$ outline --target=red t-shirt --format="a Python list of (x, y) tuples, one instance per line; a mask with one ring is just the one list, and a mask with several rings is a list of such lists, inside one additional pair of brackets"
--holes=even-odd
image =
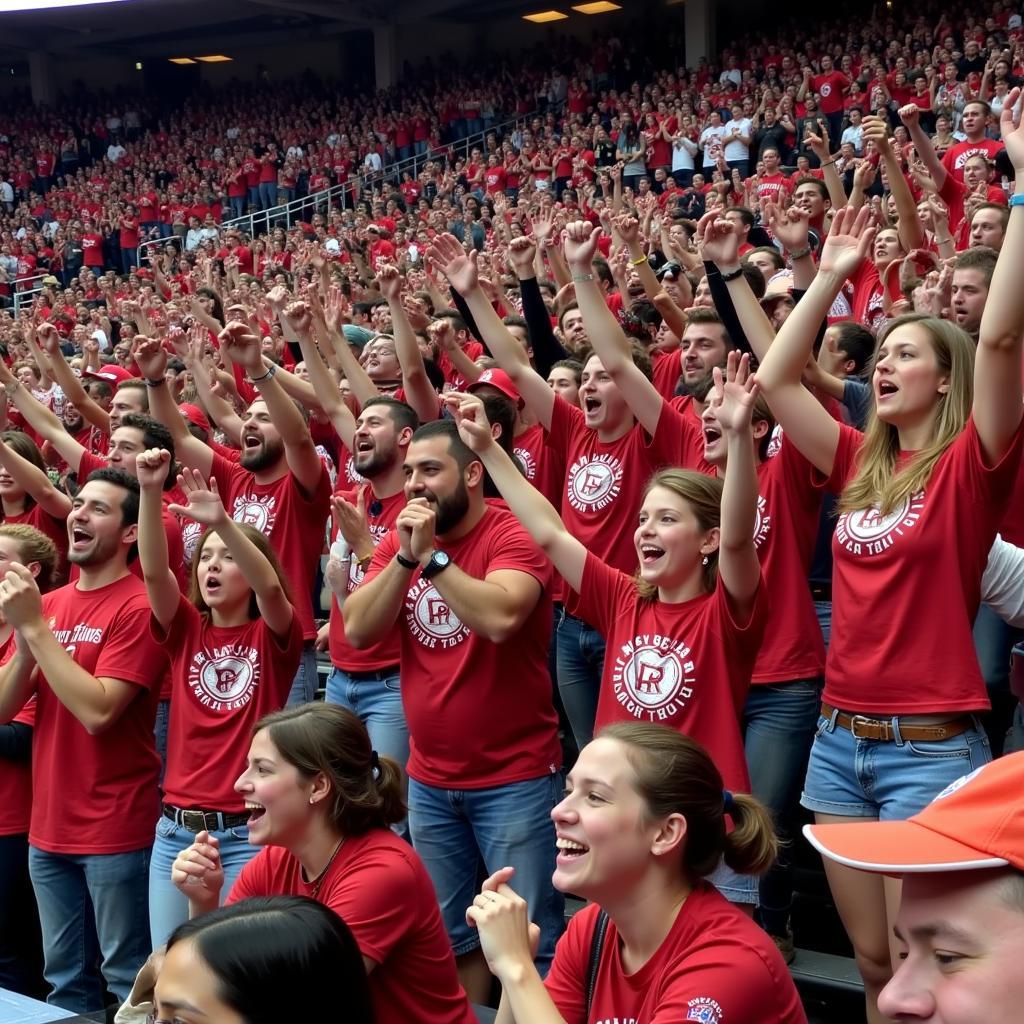
[(807, 581), (815, 545), (822, 501), (820, 490), (814, 486), (812, 467), (794, 445), (783, 440), (777, 454), (758, 466), (759, 490), (755, 539), (770, 606), (765, 631), (767, 642), (762, 645), (755, 663), (752, 680), (755, 684), (804, 679), (822, 676), (826, 652)]
[(843, 111), (843, 91), (850, 86), (849, 80), (840, 72), (834, 70), (827, 74), (813, 76), (812, 81), (813, 88), (820, 98), (820, 110), (827, 115)]
[[(1004, 147), (1002, 143), (987, 138), (975, 143), (967, 141), (957, 143), (947, 149), (942, 158), (942, 164), (958, 181), (963, 182), (963, 168), (966, 161), (971, 155), (982, 152), (991, 162)], [(954, 223), (951, 218), (950, 224)]]
[(752, 610), (745, 623), (736, 619), (720, 580), (714, 592), (677, 604), (639, 599), (634, 578), (608, 566), (588, 551), (580, 595), (570, 597), (570, 611), (598, 629), (606, 637), (606, 651), (594, 733), (610, 722), (635, 720), (667, 725), (696, 739), (707, 749), (730, 789), (749, 793), (750, 786), (739, 722), (768, 615), (768, 600), (764, 585), (760, 587)]
[(276, 638), (261, 617), (236, 627), (218, 627), (209, 622), (183, 594), (166, 636), (151, 616), (149, 629), (156, 642), (165, 648), (171, 660), (172, 694), (169, 723), (166, 771), (163, 785), (165, 801), (176, 806), (242, 813), (245, 801), (234, 790), (234, 782), (245, 765), (245, 756), (255, 723), (263, 716), (284, 706), (301, 658), (302, 648), (301, 625), (294, 615), (288, 637)]
[(53, 541), (57, 549), (58, 556), (57, 579), (63, 582), (67, 577), (67, 556), (69, 541), (66, 520), (55, 517), (49, 514), (36, 503), (31, 508), (18, 515), (2, 515), (2, 522), (12, 524), (26, 524), (38, 530)]
[(767, 934), (740, 910), (730, 904), (709, 882), (700, 882), (687, 897), (662, 945), (642, 967), (630, 974), (621, 959), (619, 936), (614, 922), (609, 923), (598, 967), (590, 1017), (586, 1016), (588, 968), (599, 905), (589, 905), (573, 917), (558, 944), (545, 987), (566, 1021), (606, 1024), (617, 1021), (632, 1024), (679, 1024), (689, 1021), (722, 1024), (806, 1024), (807, 1019), (792, 980), (778, 950)]
[(81, 242), (83, 253), (83, 262), (84, 266), (92, 268), (102, 267), (103, 263), (102, 246), (102, 236), (97, 233), (84, 233), (81, 238)]
[[(368, 978), (377, 1024), (474, 1024), (476, 1018), (460, 985), (451, 948), (442, 923), (435, 890), (420, 859), (411, 846), (388, 829), (374, 829), (362, 835), (347, 837), (326, 872), (315, 899), (341, 917), (353, 934), (362, 954), (378, 963)], [(244, 866), (225, 901), (226, 905), (257, 896), (294, 895), (313, 898), (313, 886), (304, 879), (299, 861), (288, 851), (279, 847), (266, 847)]]
[[(561, 758), (547, 662), (551, 628), (551, 565), (511, 512), (488, 505), (482, 518), (468, 535), (442, 544), (456, 566), (479, 581), (494, 571), (511, 569), (532, 575), (544, 590), (522, 628), (506, 644), (496, 644), (465, 627), (431, 581), (423, 580), (418, 567), (411, 575), (404, 606), (398, 617), (401, 634), (402, 697), (410, 734), (409, 776), (425, 784), (446, 788), (486, 788), (543, 776), (559, 769)], [(399, 547), (397, 533), (393, 531), (380, 542), (365, 579), (370, 580), (394, 559)], [(491, 723), (482, 733), (482, 722)]]
[[(961, 167), (961, 177), (957, 178), (953, 172), (948, 174), (939, 191), (940, 198), (947, 203), (948, 211), (948, 223), (954, 235), (956, 251), (961, 251), (969, 246), (970, 238), (970, 223), (965, 216), (965, 201), (968, 196), (968, 189), (962, 179), (962, 165)], [(1006, 206), (1007, 199), (1005, 191), (1000, 186), (988, 185), (985, 202)]]
[[(28, 833), (32, 806), (31, 760), (15, 761), (0, 759), (0, 836), (21, 835)], [(12, 722), (34, 727), (36, 701), (34, 695)], [(15, 653), (14, 632), (0, 645), (0, 665), (5, 665)]]
[(129, 248), (136, 249), (139, 244), (139, 222), (136, 218), (124, 216), (119, 221), (119, 229), (120, 245), (122, 249)]
[(83, 855), (120, 853), (150, 847), (159, 810), (158, 787), (160, 760), (155, 748), (154, 725), (159, 686), (165, 672), (166, 658), (149, 633), (149, 603), (144, 583), (129, 573), (105, 587), (83, 591), (74, 582), (42, 596), (44, 618), (76, 663), (93, 676), (119, 679), (138, 686), (138, 692), (109, 730), (93, 737), (57, 697), (41, 674), (37, 686), (37, 714), (33, 745), (33, 798), (30, 843), (43, 851)]
[[(366, 648), (359, 650), (352, 647), (345, 636), (343, 618), (336, 599), (332, 595), (329, 630), (329, 648), (332, 665), (347, 672), (368, 672), (399, 665), (401, 641), (397, 623), (385, 638)], [(366, 518), (368, 527), (377, 544), (393, 529), (398, 515), (406, 503), (404, 491), (377, 501), (368, 484), (364, 484), (366, 499)], [(364, 572), (353, 557), (350, 566), (348, 592), (353, 591), (363, 580)], [(354, 504), (357, 504), (358, 492), (343, 483), (337, 492)], [(335, 520), (332, 524), (332, 541), (341, 535)]]
[(595, 431), (586, 426), (583, 410), (568, 403), (555, 401), (547, 443), (564, 456), (567, 468), (560, 512), (567, 529), (601, 560), (624, 572), (633, 572), (638, 564), (633, 539), (636, 512), (643, 490), (655, 469), (678, 463), (680, 435), (688, 429), (681, 415), (665, 402), (654, 438), (649, 438), (639, 423), (615, 442), (602, 442)]
[(214, 452), (211, 475), (216, 479), (223, 503), (235, 521), (249, 524), (265, 534), (276, 552), (289, 582), (292, 598), (303, 629), (304, 640), (314, 639), (316, 635), (312, 603), (311, 586), (317, 562), (323, 549), (331, 492), (330, 477), (322, 465), (315, 493), (308, 499), (303, 495), (292, 473), (288, 470), (279, 479), (267, 484), (257, 484), (254, 473)]
[[(669, 403), (680, 415), (687, 428), (680, 439), (680, 450), (676, 461), (684, 467), (713, 475), (716, 469), (704, 460), (704, 440), (702, 414), (691, 395), (673, 397)], [(676, 362), (681, 371), (682, 348), (669, 353), (667, 357)]]
[[(874, 508), (839, 515), (833, 539), (833, 630), (826, 663), (825, 701), (845, 710), (889, 715), (980, 710), (990, 706), (973, 644), (972, 627), (980, 599), (980, 582), (998, 526), (1005, 512), (1017, 476), (1024, 430), (1018, 429), (1014, 443), (995, 467), (987, 466), (973, 420), (940, 458), (925, 489), (903, 500), (893, 511), (883, 516)], [(839, 494), (855, 473), (863, 434), (843, 424), (832, 474), (821, 486)], [(941, 642), (923, 625), (942, 626)]]

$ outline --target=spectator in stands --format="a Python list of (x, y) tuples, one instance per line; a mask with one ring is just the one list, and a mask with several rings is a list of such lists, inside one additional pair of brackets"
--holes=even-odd
[(104, 1009), (104, 986), (123, 1002), (148, 952), (147, 878), (159, 764), (152, 730), (164, 657), (148, 633), (148, 605), (143, 584), (129, 572), (128, 563), (135, 555), (139, 493), (137, 481), (120, 470), (104, 469), (91, 474), (78, 493), (68, 519), (69, 559), (80, 571), (79, 580), (42, 596), (29, 568), (12, 563), (0, 585), (0, 612), (18, 633), (17, 653), (0, 671), (0, 721), (11, 722), (34, 691), (37, 697), (33, 750), (33, 795), (30, 837), (30, 869), (42, 925), (46, 975), (52, 1003), (79, 1013)]
[(153, 1004), (155, 1018), (179, 1020), (179, 1013), (212, 1021), (238, 1020), (251, 1024), (276, 1024), (283, 1019), (326, 1020), (336, 1013), (340, 1001), (344, 1004), (344, 1019), (352, 1024), (373, 1024), (383, 1019), (376, 1015), (356, 941), (343, 920), (313, 900), (295, 896), (279, 896), (265, 899), (249, 899), (180, 925), (170, 939), (157, 976)]
[(1016, 1019), (1024, 992), (1019, 963), (1024, 950), (1024, 833), (1019, 796), (1024, 779), (1024, 753), (1010, 754), (953, 783), (908, 821), (805, 826), (806, 836), (827, 859), (861, 871), (902, 878), (899, 912), (895, 924), (899, 963), (892, 979), (879, 996), (879, 1010), (890, 1020), (972, 1024)]
[[(264, 896), (304, 896), (328, 906), (349, 926), (359, 947), (367, 975), (377, 1024), (472, 1024), (473, 1015), (460, 984), (431, 881), (415, 851), (388, 828), (404, 816), (400, 766), (372, 750), (366, 729), (349, 710), (332, 705), (314, 704), (285, 709), (262, 720), (254, 733), (245, 770), (235, 784), (249, 811), (249, 842), (264, 848), (244, 868), (225, 899), (227, 904)], [(216, 910), (225, 878), (218, 841), (205, 830), (174, 860), (172, 881), (188, 898), (192, 918)]]
[[(703, 749), (692, 739), (657, 724), (623, 722), (608, 726), (583, 752), (568, 777), (566, 796), (553, 812), (559, 847), (555, 884), (590, 901), (590, 906), (574, 916), (544, 982), (530, 964), (531, 946), (537, 939), (524, 901), (514, 892), (515, 873), (508, 867), (489, 877), (465, 914), (479, 931), (489, 966), (503, 986), (499, 1019), (544, 1024), (567, 1020), (656, 1020), (659, 1016), (756, 1024), (768, 1020), (794, 1024), (807, 1021), (784, 963), (769, 939), (741, 911), (727, 903), (705, 879), (722, 858), (738, 872), (765, 871), (776, 851), (769, 815), (751, 796), (723, 791), (721, 775)], [(726, 815), (736, 827), (727, 833)]]

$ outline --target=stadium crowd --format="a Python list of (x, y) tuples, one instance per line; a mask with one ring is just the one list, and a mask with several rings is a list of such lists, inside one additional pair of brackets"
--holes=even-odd
[[(963, 787), (994, 821), (1020, 791), (1024, 739), (1014, 647), (1024, 636), (1024, 479), (1021, 475), (1024, 207), (1024, 35), (1020, 13), (998, 1), (958, 15), (874, 14), (859, 27), (745, 38), (697, 69), (653, 68), (635, 42), (609, 37), (514, 73), (430, 72), (371, 100), (311, 82), (233, 88), (158, 108), (124, 98), (0, 113), (0, 573), (0, 984), (81, 1013), (120, 1003), (124, 1020), (325, 1020), (325, 990), (312, 979), (276, 996), (257, 982), (298, 954), (282, 938), (247, 975), (225, 956), (246, 926), (272, 933), (279, 915), (306, 915), (310, 954), (344, 961), (352, 1020), (468, 1022), (500, 981), (499, 1021), (805, 1021), (791, 977), (793, 860), (800, 806), (814, 815), (831, 891), (864, 979), (867, 1019), (1011, 1020), (1022, 995), (1019, 979), (998, 990), (920, 969), (920, 884), (901, 908), (898, 876), (922, 866), (849, 853), (837, 828), (858, 820), (931, 822), (931, 800), (971, 772), (997, 783)], [(974, 846), (958, 836), (1005, 885), (1018, 938), (1024, 843)], [(983, 960), (969, 929), (998, 919), (963, 885), (961, 929), (936, 949)], [(331, 661), (324, 700), (317, 700), (318, 657)], [(565, 925), (566, 894), (589, 902)]]

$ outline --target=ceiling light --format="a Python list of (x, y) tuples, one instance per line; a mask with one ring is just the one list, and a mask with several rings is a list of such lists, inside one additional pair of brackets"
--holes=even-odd
[(196, 58), (198, 61), (206, 63), (231, 62), (233, 58), (223, 55), (211, 55), (207, 56), (203, 56)]
[(607, 0), (594, 0), (594, 2), (589, 2), (577, 5), (573, 5), (572, 9), (582, 14), (591, 15), (608, 12), (621, 9), (621, 5)]
[(523, 19), (536, 23), (544, 23), (567, 19), (568, 15), (558, 11), (552, 10), (525, 15), (524, 14)]
[(169, 62), (179, 65), (191, 65), (196, 63), (196, 61), (189, 57), (183, 57), (179, 58), (170, 58)]

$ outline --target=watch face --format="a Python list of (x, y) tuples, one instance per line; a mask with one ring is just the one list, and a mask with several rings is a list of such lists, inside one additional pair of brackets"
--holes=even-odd
[(437, 568), (443, 568), (448, 566), (450, 562), (450, 556), (445, 552), (436, 552), (433, 556), (432, 561)]

